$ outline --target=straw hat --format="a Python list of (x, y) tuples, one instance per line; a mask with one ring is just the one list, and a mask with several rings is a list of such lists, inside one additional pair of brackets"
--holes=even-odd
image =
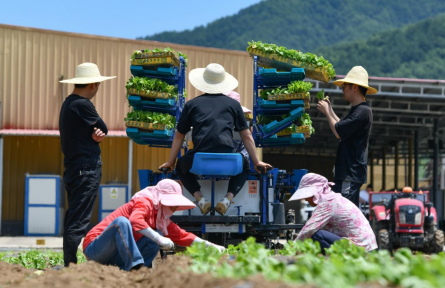
[(344, 79), (337, 80), (332, 83), (340, 87), (345, 83), (349, 83), (358, 85), (367, 88), (367, 94), (376, 94), (377, 90), (374, 88), (368, 86), (368, 74), (366, 70), (361, 66), (354, 66), (348, 73)]
[(116, 78), (116, 76), (101, 76), (98, 68), (96, 64), (92, 63), (83, 63), (79, 65), (78, 65), (76, 69), (75, 77), (74, 78), (61, 81), (59, 81), (60, 83), (83, 84), (87, 84), (100, 82), (111, 79)]
[(224, 67), (220, 65), (215, 63), (211, 63), (205, 68), (197, 68), (190, 71), (189, 76), (189, 80), (192, 85), (197, 89), (205, 93), (212, 94), (218, 94), (235, 89), (238, 85), (238, 80), (231, 75), (225, 71)]
[[(235, 100), (240, 103), (240, 97), (239, 93), (238, 93), (234, 91), (231, 91), (227, 92), (221, 93)], [(243, 113), (252, 113), (252, 111), (247, 108), (243, 106), (241, 106), (243, 111)]]

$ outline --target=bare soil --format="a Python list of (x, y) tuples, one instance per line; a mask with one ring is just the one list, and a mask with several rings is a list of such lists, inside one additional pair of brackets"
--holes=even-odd
[(262, 288), (297, 287), (278, 282), (269, 282), (259, 275), (240, 280), (215, 278), (208, 274), (198, 275), (188, 271), (189, 263), (189, 258), (184, 256), (169, 256), (166, 261), (162, 262), (158, 257), (156, 260), (155, 270), (144, 267), (137, 271), (127, 272), (120, 270), (116, 267), (102, 265), (91, 261), (80, 265), (73, 265), (68, 268), (64, 268), (60, 270), (50, 270), (44, 271), (42, 275), (37, 275), (35, 270), (26, 269), (21, 266), (0, 262), (0, 287), (27, 287), (37, 288), (60, 287), (66, 288), (93, 287), (101, 287), (122, 288), (126, 287), (143, 288), (173, 288), (178, 287), (210, 288), (214, 287), (223, 288)]

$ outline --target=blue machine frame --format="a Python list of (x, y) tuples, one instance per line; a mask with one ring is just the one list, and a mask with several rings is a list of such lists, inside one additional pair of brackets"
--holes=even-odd
[[(290, 173), (275, 168), (260, 175), (253, 169), (252, 161), (248, 180), (258, 180), (260, 188), (260, 215), (240, 215), (240, 207), (238, 207), (238, 216), (215, 216), (214, 212), (207, 216), (200, 216), (184, 215), (171, 217), (172, 221), (177, 223), (181, 226), (193, 224), (192, 227), (187, 227), (187, 231), (206, 233), (206, 223), (239, 224), (238, 234), (244, 234), (243, 225), (256, 232), (260, 232), (266, 238), (276, 237), (279, 230), (301, 229), (303, 224), (274, 224), (269, 217), (269, 194), (273, 193), (273, 204), (278, 204), (284, 199), (284, 195), (289, 192), (293, 194), (297, 188), (300, 179), (308, 170), (295, 170)], [(257, 147), (286, 146), (293, 144), (301, 144), (305, 142), (304, 134), (300, 133), (284, 139), (277, 139), (276, 133), (288, 127), (294, 121), (300, 118), (305, 110), (301, 102), (295, 101), (288, 105), (267, 103), (268, 107), (261, 107), (259, 103), (258, 90), (286, 85), (295, 80), (301, 80), (305, 78), (304, 69), (297, 68), (289, 72), (264, 71), (258, 65), (257, 57), (254, 57), (253, 67), (254, 71), (253, 104), (253, 137)], [(139, 170), (140, 187), (145, 187), (149, 185), (155, 185), (164, 178), (177, 179), (175, 171), (166, 174), (149, 170)], [(184, 103), (182, 91), (185, 86), (185, 67), (183, 57), (180, 58), (181, 65), (179, 74), (170, 74), (175, 76), (176, 82), (169, 78), (170, 83), (178, 83), (178, 100), (176, 110), (176, 120), (180, 117)], [(269, 125), (257, 125), (257, 115), (279, 115), (290, 112), (290, 116), (282, 121)], [(146, 143), (139, 143), (155, 147), (161, 147), (170, 148), (174, 137), (173, 132), (171, 138), (167, 140), (155, 139), (144, 139)], [(212, 191), (214, 190), (214, 181), (229, 178), (223, 175), (216, 176), (197, 176), (200, 180), (212, 180)], [(166, 80), (166, 78), (150, 75), (145, 76)], [(144, 107), (148, 110), (156, 111), (157, 107)], [(139, 70), (132, 73), (139, 76)], [(214, 199), (212, 192), (212, 203)]]
[[(27, 236), (59, 236), (60, 213), (59, 209), (62, 204), (63, 208), (64, 202), (63, 193), (61, 198), (60, 195), (61, 195), (60, 190), (61, 181), (60, 176), (46, 176), (42, 175), (38, 176), (32, 176), (26, 173), (25, 178), (25, 217), (24, 230), (25, 228), (24, 235)], [(55, 234), (35, 233), (28, 233), (28, 215), (30, 207), (46, 207), (55, 208)], [(29, 204), (29, 179), (56, 179), (56, 200), (54, 205), (44, 204)]]

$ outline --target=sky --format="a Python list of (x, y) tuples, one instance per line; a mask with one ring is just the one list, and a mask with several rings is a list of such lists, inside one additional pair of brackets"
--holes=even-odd
[[(205, 25), (219, 18), (236, 14), (239, 10), (260, 2), (262, 0), (225, 0), (221, 1), (207, 0), (184, 0), (142, 1), (92, 0), (88, 1), (82, 0), (67, 1), (63, 0), (22, 0), (18, 2), (7, 0), (0, 0), (0, 23), (5, 24), (53, 30), (132, 39), (166, 31), (182, 31), (188, 29), (192, 29), (197, 26)], [(166, 3), (162, 8), (158, 3)]]

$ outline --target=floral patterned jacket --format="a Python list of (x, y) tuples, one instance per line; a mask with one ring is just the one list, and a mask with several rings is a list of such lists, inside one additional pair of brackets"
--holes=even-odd
[(307, 222), (299, 234), (297, 239), (302, 241), (313, 236), (318, 230), (324, 230), (332, 233), (340, 237), (345, 238), (357, 245), (363, 247), (368, 251), (376, 249), (377, 247), (376, 239), (374, 233), (371, 228), (368, 221), (360, 210), (352, 202), (338, 194), (338, 197), (335, 198), (328, 201), (320, 202), (314, 211), (312, 216)]

